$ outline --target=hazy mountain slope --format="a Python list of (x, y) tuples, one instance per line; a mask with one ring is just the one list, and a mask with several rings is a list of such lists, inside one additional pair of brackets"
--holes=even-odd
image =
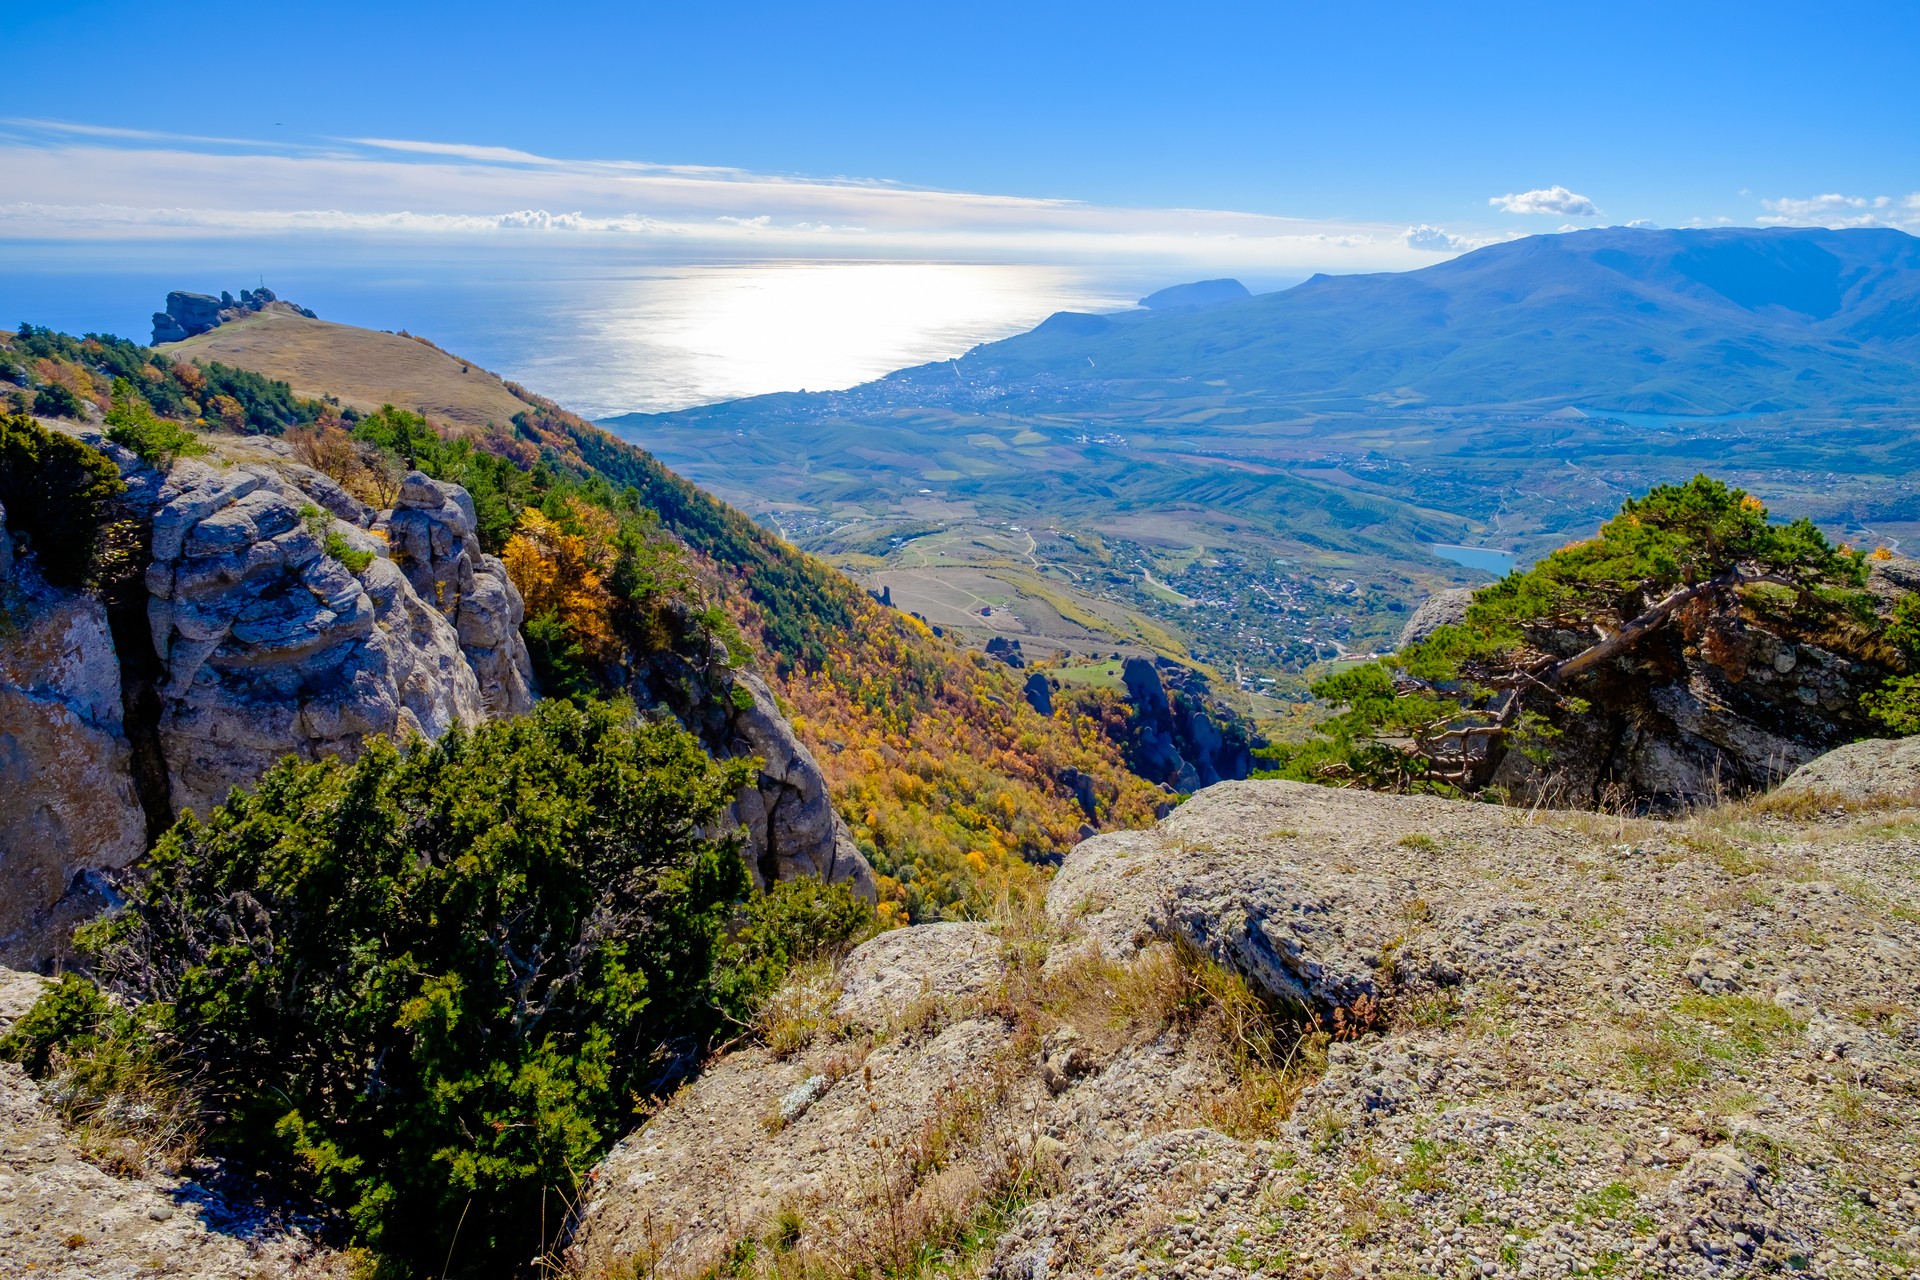
[[(1469, 579), (1434, 556), (1432, 544), (1471, 544), (1517, 552), (1521, 564), (1591, 530), (1629, 495), (1706, 470), (1859, 546), (1920, 546), (1920, 441), (1902, 408), (1920, 397), (1920, 240), (1893, 230), (1672, 230), (1614, 229), (1515, 240), (1411, 273), (1317, 278), (1291, 290), (1195, 309), (1056, 315), (1031, 332), (842, 392), (768, 396), (665, 414), (620, 416), (607, 425), (896, 598), (947, 622), (942, 601), (998, 592), (978, 580), (1018, 560), (1090, 612), (1141, 611), (1214, 668), (1282, 678), (1333, 651), (1385, 644), (1430, 589)], [(1025, 636), (1047, 629), (1047, 609), (1015, 593), (1008, 607)]]
[(963, 361), (963, 380), (1000, 382), (1042, 377), (1225, 380), (1236, 389), (1323, 402), (1388, 395), (1433, 405), (1572, 404), (1601, 409), (1704, 414), (1891, 403), (1920, 386), (1920, 239), (1893, 230), (1747, 229), (1672, 231), (1614, 228), (1531, 238), (1483, 249), (1417, 272), (1315, 278), (1293, 289), (1196, 311), (1054, 316), (1030, 333), (978, 348)]

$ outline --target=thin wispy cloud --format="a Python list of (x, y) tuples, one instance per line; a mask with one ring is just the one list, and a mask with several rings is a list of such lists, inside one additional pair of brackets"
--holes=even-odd
[(1574, 192), (1563, 186), (1557, 186), (1492, 197), (1488, 199), (1488, 205), (1512, 214), (1542, 214), (1566, 217), (1599, 217), (1599, 210), (1589, 197)]
[(320, 145), (190, 137), (13, 119), (0, 126), (0, 237), (79, 239), (314, 233), (652, 238), (662, 243), (748, 254), (817, 253), (1009, 260), (1153, 260), (1254, 270), (1389, 270), (1431, 262), (1435, 249), (1410, 247), (1402, 227), (1202, 209), (1125, 209), (1060, 199), (914, 187), (880, 179), (763, 174), (729, 168), (556, 158), (507, 147), (384, 138), (329, 139)]

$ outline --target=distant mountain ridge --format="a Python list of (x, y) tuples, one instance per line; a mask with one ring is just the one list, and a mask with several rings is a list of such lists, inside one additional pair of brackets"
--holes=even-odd
[(1238, 279), (1222, 278), (1176, 285), (1161, 289), (1141, 299), (1139, 305), (1150, 310), (1199, 309), (1246, 299), (1253, 295)]
[(1428, 593), (1466, 580), (1433, 549), (1444, 543), (1514, 551), (1522, 564), (1589, 533), (1630, 495), (1704, 471), (1762, 495), (1780, 514), (1816, 519), (1837, 540), (1902, 552), (1920, 544), (1920, 434), (1911, 429), (1911, 405), (1920, 404), (1920, 240), (1893, 229), (1609, 229), (1516, 239), (1411, 272), (1314, 278), (1291, 289), (1194, 308), (1056, 314), (1029, 332), (844, 391), (771, 395), (663, 414), (625, 414), (606, 425), (894, 597), (951, 625), (969, 625), (947, 605), (1003, 591), (1029, 629), (1073, 635), (1056, 620), (1061, 604), (1083, 619), (1128, 609), (1182, 640), (1184, 653), (1249, 683), (1289, 676), (1334, 653), (1386, 646)]
[(976, 348), (960, 361), (963, 381), (1003, 385), (1041, 380), (1221, 380), (1237, 392), (1328, 404), (1375, 399), (1458, 407), (1581, 405), (1605, 410), (1703, 415), (1896, 404), (1920, 390), (1920, 239), (1893, 229), (1746, 229), (1668, 230), (1612, 228), (1533, 237), (1484, 248), (1432, 267), (1401, 273), (1314, 277), (1292, 289), (1203, 307), (1091, 315), (1062, 312), (1026, 334)]

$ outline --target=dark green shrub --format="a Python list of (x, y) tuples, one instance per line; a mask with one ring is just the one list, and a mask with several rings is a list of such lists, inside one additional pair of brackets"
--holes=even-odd
[(329, 529), (324, 536), (323, 547), (325, 554), (338, 561), (353, 573), (358, 574), (365, 571), (376, 557), (372, 551), (354, 549), (337, 530)]
[(1886, 730), (1899, 735), (1920, 734), (1920, 670), (1920, 594), (1908, 594), (1896, 603), (1891, 620), (1883, 632), (1883, 637), (1902, 657), (1909, 673), (1892, 677), (1879, 689), (1865, 696), (1862, 701), (1870, 716)]
[(130, 450), (147, 462), (164, 470), (178, 457), (200, 455), (208, 451), (194, 433), (177, 423), (157, 417), (149, 403), (127, 378), (116, 378), (113, 383), (111, 405), (105, 416), (108, 439)]
[(82, 933), (111, 986), (159, 1010), (173, 1051), (201, 1079), (215, 1142), (307, 1187), (347, 1214), (359, 1238), (401, 1273), (458, 1274), (505, 1274), (545, 1247), (584, 1173), (628, 1123), (658, 1047), (710, 1022), (708, 979), (718, 934), (747, 885), (735, 844), (703, 835), (747, 778), (750, 762), (716, 766), (677, 725), (631, 722), (631, 707), (544, 703), (531, 715), (400, 749), (376, 739), (355, 764), (283, 762), (202, 822), (188, 816), (162, 838), (123, 909)]
[(90, 1052), (108, 1032), (106, 1026), (113, 1007), (93, 982), (70, 973), (44, 991), (38, 1000), (0, 1039), (0, 1059), (20, 1064), (31, 1076), (40, 1077), (48, 1071), (55, 1049), (71, 1053)]
[(846, 884), (827, 884), (811, 877), (776, 884), (768, 892), (754, 895), (745, 905), (738, 921), (718, 950), (713, 977), (714, 1000), (733, 1022), (749, 1024), (762, 1003), (778, 988), (795, 965), (839, 951), (876, 934), (881, 928), (877, 911)]
[(85, 415), (83, 403), (72, 390), (62, 384), (50, 384), (40, 388), (36, 391), (33, 403), (33, 412), (41, 416), (74, 419), (83, 419)]
[(5, 507), (7, 528), (27, 533), (41, 573), (54, 585), (79, 586), (89, 571), (106, 503), (125, 490), (116, 466), (104, 455), (79, 440), (43, 429), (28, 415), (0, 415), (0, 505)]
[(549, 610), (526, 619), (523, 632), (535, 678), (542, 697), (588, 700), (598, 695), (599, 687), (589, 670), (584, 648), (558, 613)]

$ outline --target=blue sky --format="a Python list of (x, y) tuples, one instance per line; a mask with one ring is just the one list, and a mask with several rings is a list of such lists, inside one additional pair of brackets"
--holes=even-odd
[(1154, 257), (1257, 270), (1402, 268), (1510, 235), (1609, 223), (1884, 222), (1920, 230), (1920, 104), (1910, 80), (1920, 49), (1920, 7), (1910, 3), (1510, 5), (930, 4), (235, 4), (212, 0), (188, 8), (113, 3), (7, 6), (8, 123), (0, 125), (0, 238), (204, 236), (340, 231), (621, 234), (744, 253), (988, 258)]

